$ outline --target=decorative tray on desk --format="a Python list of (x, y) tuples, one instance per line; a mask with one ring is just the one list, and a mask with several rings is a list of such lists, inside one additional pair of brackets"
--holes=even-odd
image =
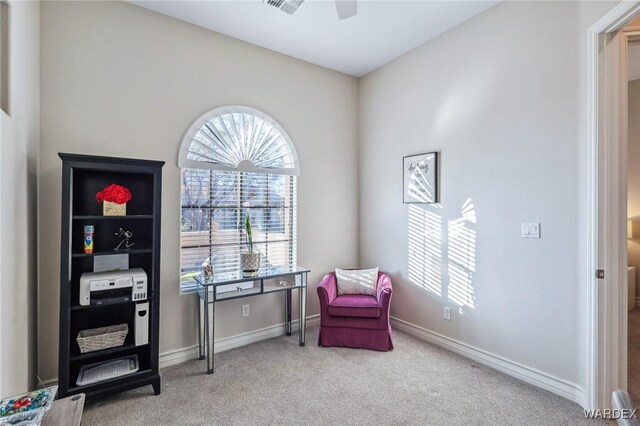
[(45, 412), (50, 409), (57, 392), (58, 385), (2, 399), (0, 402), (0, 425), (22, 426), (33, 425), (39, 425)]

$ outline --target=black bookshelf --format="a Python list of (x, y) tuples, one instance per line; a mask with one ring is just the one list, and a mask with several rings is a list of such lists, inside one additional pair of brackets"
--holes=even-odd
[[(62, 163), (62, 191), (60, 293), (59, 369), (59, 396), (64, 397), (83, 392), (90, 398), (110, 394), (151, 384), (156, 395), (160, 393), (159, 358), (159, 299), (161, 208), (162, 161), (155, 161), (59, 153)], [(125, 301), (113, 304), (84, 306), (79, 304), (79, 286), (81, 274), (92, 271), (95, 257), (109, 254), (126, 254), (129, 258), (129, 268), (142, 268), (147, 274), (147, 300), (149, 304), (149, 344), (136, 346), (134, 340), (134, 318), (136, 301)], [(138, 358), (139, 371), (128, 375), (79, 387), (76, 382), (81, 366), (116, 359), (136, 354)], [(130, 327), (123, 346), (81, 354), (76, 338), (80, 330), (125, 323)], [(127, 216), (102, 216), (102, 205), (95, 201), (96, 193), (113, 182), (129, 188), (133, 197), (127, 204)], [(121, 227), (134, 233), (135, 248), (127, 251), (114, 252), (115, 232)], [(83, 252), (84, 225), (93, 225), (95, 229), (94, 252), (88, 255)]]

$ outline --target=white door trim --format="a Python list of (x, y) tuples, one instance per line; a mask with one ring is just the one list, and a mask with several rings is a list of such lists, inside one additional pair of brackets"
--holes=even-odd
[[(619, 388), (626, 389), (626, 291), (622, 291), (626, 280), (626, 155), (626, 131), (620, 131), (626, 128), (626, 71), (625, 67), (626, 35), (622, 33), (615, 34), (640, 11), (640, 3), (622, 1), (588, 30), (587, 75), (588, 136), (587, 173), (587, 222), (589, 239), (589, 254), (586, 273), (588, 278), (587, 307), (586, 390), (586, 408), (609, 408), (611, 391)], [(604, 269), (606, 274), (604, 281), (595, 278), (596, 269)]]

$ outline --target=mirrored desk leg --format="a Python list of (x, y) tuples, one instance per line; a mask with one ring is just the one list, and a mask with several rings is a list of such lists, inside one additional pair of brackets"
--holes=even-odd
[(300, 313), (299, 316), (299, 342), (300, 346), (305, 346), (306, 324), (306, 275), (303, 275), (303, 282), (304, 286), (298, 289), (299, 295), (299, 309)]
[(209, 324), (209, 328), (207, 331), (207, 335), (206, 337), (208, 349), (207, 356), (207, 374), (214, 374), (214, 355), (215, 347), (214, 349), (215, 319), (215, 302), (211, 302), (209, 308), (209, 314), (210, 318), (207, 318), (207, 323)]
[(201, 305), (202, 303), (202, 299), (198, 293), (197, 298), (197, 305), (198, 303), (197, 310), (198, 331), (199, 353), (199, 360), (203, 360), (205, 357), (203, 348), (202, 335), (202, 309)]
[(213, 318), (215, 318), (215, 303), (209, 301), (209, 289), (205, 286), (204, 311), (205, 344), (207, 363), (207, 374), (213, 374), (213, 366), (214, 358), (213, 354), (214, 350), (213, 337), (215, 324), (214, 323)]
[(283, 293), (285, 293), (285, 328), (287, 336), (291, 336), (292, 332), (292, 320), (291, 316), (292, 294), (292, 290), (287, 290)]

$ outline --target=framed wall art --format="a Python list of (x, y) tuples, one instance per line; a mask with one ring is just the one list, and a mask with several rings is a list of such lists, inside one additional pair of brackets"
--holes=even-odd
[(9, 26), (9, 4), (4, 0), (0, 0), (0, 108), (7, 114), (9, 114), (8, 104), (9, 105)]
[(438, 185), (437, 179), (438, 173), (438, 152), (426, 153), (403, 157), (403, 203), (421, 203), (426, 204), (435, 203), (439, 202)]

